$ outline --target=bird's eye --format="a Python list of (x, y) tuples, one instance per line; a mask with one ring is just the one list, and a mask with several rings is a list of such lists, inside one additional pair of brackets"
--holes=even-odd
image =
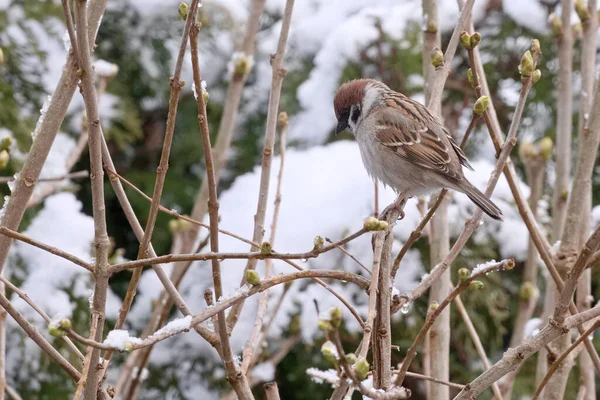
[(353, 106), (352, 108), (351, 115), (351, 119), (354, 124), (356, 124), (360, 116), (360, 108), (357, 106)]

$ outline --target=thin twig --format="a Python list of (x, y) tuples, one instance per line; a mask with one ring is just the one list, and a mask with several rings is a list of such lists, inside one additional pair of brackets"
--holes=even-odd
[(471, 282), (484, 275), (490, 272), (499, 270), (510, 269), (514, 268), (514, 260), (509, 259), (480, 268), (475, 272), (471, 274), (468, 278), (461, 281), (437, 307), (431, 308), (427, 315), (426, 320), (423, 326), (407, 352), (405, 359), (403, 361), (395, 383), (398, 386), (402, 385), (406, 373), (412, 361), (417, 353), (416, 349), (422, 342), (429, 329), (444, 309), (462, 292), (468, 288)]
[[(198, 44), (199, 26), (196, 24), (191, 27), (189, 38), (190, 42), (194, 84), (195, 86), (198, 114), (198, 120), (200, 128), (205, 160), (209, 191), (208, 205), (210, 226), (210, 244), (211, 252), (219, 252), (219, 236), (218, 225), (219, 217), (218, 213), (219, 207), (211, 144), (205, 102), (203, 94), (201, 75), (198, 54)], [(221, 356), (227, 375), (227, 380), (233, 387), (239, 399), (244, 400), (254, 399), (245, 374), (240, 372), (234, 361), (230, 343), (225, 312), (223, 311), (218, 314), (217, 321), (217, 328), (220, 340)], [(217, 299), (223, 297), (220, 262), (218, 259), (211, 259), (214, 292)], [(188, 19), (195, 19), (195, 12), (188, 16)]]
[[(239, 302), (264, 291), (276, 285), (284, 284), (299, 279), (312, 278), (316, 277), (346, 281), (350, 274), (344, 271), (319, 269), (320, 270), (313, 270), (301, 271), (283, 275), (277, 275), (269, 279), (262, 280), (259, 285), (254, 286), (250, 288), (246, 287), (236, 293), (236, 294), (216, 303), (213, 307), (208, 308), (199, 314), (193, 316), (189, 327), (179, 331), (171, 330), (158, 334), (154, 334), (147, 337), (140, 343), (134, 343), (131, 350), (135, 350), (150, 346), (168, 338), (195, 327), (210, 318), (231, 307)], [(106, 345), (97, 341), (90, 341), (86, 338), (86, 344), (105, 349)], [(360, 287), (366, 287), (369, 282), (365, 279), (361, 277)]]
[(565, 359), (583, 340), (594, 332), (600, 325), (600, 320), (598, 320), (588, 329), (574, 342), (559, 356), (549, 368), (541, 383), (537, 388), (531, 400), (536, 400), (554, 373)]
[[(9, 288), (13, 291), (20, 297), (40, 315), (47, 323), (51, 323), (51, 319), (27, 294), (21, 290), (15, 285), (3, 276), (0, 276), (0, 280)], [(81, 360), (83, 360), (84, 356), (68, 337), (63, 337), (63, 338), (72, 352)]]
[[(52, 97), (48, 99), (49, 104), (46, 113), (41, 114), (39, 118), (39, 129), (35, 129), (35, 139), (32, 144), (24, 164), (15, 183), (10, 199), (4, 206), (4, 212), (0, 225), (16, 231), (18, 230), (30, 199), (34, 191), (36, 182), (40, 175), (42, 169), (65, 116), (79, 80), (76, 56), (70, 53)], [(0, 398), (4, 397), (4, 391), (6, 386), (5, 371), (6, 337), (6, 313), (0, 312)], [(103, 14), (106, 6), (106, 0), (93, 0), (88, 8), (91, 29), (88, 36), (88, 40), (93, 43)], [(0, 274), (2, 274), (12, 240), (12, 238), (2, 235), (0, 239)], [(0, 285), (0, 294), (5, 292), (4, 285)]]
[(364, 228), (330, 245), (321, 247), (316, 247), (309, 251), (300, 253), (279, 253), (273, 252), (267, 253), (263, 252), (237, 253), (226, 253), (178, 254), (172, 254), (135, 260), (112, 265), (111, 272), (115, 273), (129, 269), (152, 265), (181, 261), (203, 261), (215, 259), (265, 259), (269, 258), (273, 259), (290, 260), (305, 260), (318, 257), (321, 254), (325, 253), (345, 244), (368, 232)]
[[(82, 74), (81, 83), (87, 118), (87, 127), (89, 134), (90, 171), (92, 199), (92, 211), (94, 222), (94, 244), (96, 261), (94, 268), (95, 287), (91, 306), (92, 312), (90, 327), (90, 338), (98, 341), (102, 339), (105, 319), (105, 312), (108, 289), (109, 271), (108, 255), (110, 244), (107, 231), (106, 210), (104, 196), (104, 174), (102, 166), (101, 133), (96, 91), (88, 37), (87, 0), (76, 0), (75, 12), (77, 23), (77, 46), (79, 58), (79, 66)], [(97, 383), (98, 370), (94, 365), (90, 365), (84, 388), (84, 395), (86, 399), (95, 399), (98, 388)], [(91, 356), (92, 363), (99, 358), (99, 349), (91, 348)]]
[(93, 265), (71, 254), (61, 250), (55, 247), (44, 244), (25, 235), (12, 230), (4, 226), (0, 226), (0, 235), (6, 236), (15, 239), (33, 246), (57, 256), (65, 259), (71, 262), (84, 268), (90, 272), (94, 271)]
[(49, 357), (57, 363), (57, 365), (76, 381), (81, 377), (80, 372), (54, 348), (37, 330), (34, 326), (29, 323), (26, 319), (12, 304), (3, 294), (0, 294), (0, 306), (6, 310), (28, 335)]
[[(459, 294), (455, 299), (455, 304), (460, 314), (472, 340), (476, 350), (484, 366), (484, 370), (488, 370), (491, 366), (480, 338), (461, 299)], [(497, 400), (503, 400), (503, 397), (497, 382), (492, 385), (492, 388), (494, 395)]]
[[(89, 177), (89, 173), (86, 169), (81, 171), (74, 172), (72, 173), (68, 173), (64, 175), (55, 177), (43, 178), (39, 178), (37, 182), (46, 182), (61, 181), (70, 179), (74, 179), (85, 178)], [(7, 183), (15, 181), (15, 177), (0, 177), (0, 183)]]
[[(252, 362), (255, 358), (253, 355), (261, 352), (263, 336), (262, 335), (263, 319), (267, 309), (267, 304), (269, 297), (269, 291), (265, 291), (260, 297), (252, 333), (249, 340), (244, 347), (242, 355), (242, 364), (241, 369), (243, 374), (247, 374)], [(279, 148), (280, 164), (277, 179), (277, 183), (272, 222), (269, 242), (273, 247), (275, 244), (276, 232), (282, 196), (281, 191), (284, 167), (285, 163), (285, 157), (287, 122), (287, 114), (282, 112), (279, 116), (280, 132), (280, 144)], [(265, 260), (265, 279), (271, 278), (273, 264), (271, 259)]]
[[(151, 242), (167, 172), (177, 112), (179, 97), (183, 84), (180, 80), (181, 72), (189, 35), (191, 28), (196, 22), (195, 16), (198, 8), (199, 0), (193, 0), (190, 5), (189, 10), (189, 16), (186, 20), (173, 75), (170, 79), (170, 87), (169, 108), (161, 155), (155, 181), (154, 189), (146, 224), (140, 244), (137, 258), (147, 258), (150, 253)], [(130, 280), (124, 300), (118, 314), (116, 326), (122, 326), (132, 305), (142, 272), (142, 268), (137, 268), (134, 271)]]
[[(280, 34), (276, 52), (271, 58), (272, 76), (272, 80), (267, 113), (265, 135), (258, 198), (256, 212), (254, 220), (253, 241), (258, 243), (262, 242), (264, 235), (264, 228), (269, 190), (273, 153), (281, 92), (283, 81), (286, 71), (283, 67), (283, 63), (291, 21), (291, 17), (295, 0), (287, 0), (283, 16)], [(227, 324), (232, 329), (236, 324), (242, 309), (244, 303), (242, 302), (235, 305), (229, 313), (227, 317)], [(256, 269), (257, 259), (249, 259), (246, 266), (245, 271)], [(259, 250), (256, 246), (252, 246), (251, 251)], [(242, 284), (246, 279), (244, 275)]]

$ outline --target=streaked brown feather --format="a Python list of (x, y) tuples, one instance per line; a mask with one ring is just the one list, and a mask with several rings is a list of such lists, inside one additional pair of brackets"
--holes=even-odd
[[(378, 114), (377, 131), (376, 136), (381, 144), (394, 151), (400, 156), (422, 167), (436, 171), (456, 180), (462, 180), (462, 172), (459, 165), (464, 165), (471, 168), (464, 153), (445, 129), (439, 134), (444, 135), (443, 139), (434, 129), (441, 126), (435, 117), (430, 113), (428, 109), (419, 103), (397, 92), (392, 92), (383, 99), (383, 103), (375, 110)], [(452, 161), (451, 150), (456, 154), (456, 161)]]

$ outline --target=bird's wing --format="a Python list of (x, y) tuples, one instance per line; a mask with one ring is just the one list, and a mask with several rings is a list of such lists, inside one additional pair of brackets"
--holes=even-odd
[[(439, 130), (437, 121), (424, 106), (405, 97), (398, 98), (390, 97), (373, 113), (376, 119), (376, 139), (385, 147), (393, 151), (401, 157), (412, 163), (437, 172), (454, 179), (458, 180), (462, 179), (462, 172), (460, 168), (460, 164), (470, 167), (464, 153), (445, 129)], [(435, 131), (444, 131), (439, 136)]]

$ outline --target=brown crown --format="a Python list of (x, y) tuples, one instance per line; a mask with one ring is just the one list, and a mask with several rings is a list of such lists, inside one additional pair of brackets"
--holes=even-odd
[(334, 108), (336, 119), (339, 119), (340, 115), (344, 110), (348, 109), (353, 105), (362, 103), (366, 86), (370, 83), (377, 82), (371, 79), (357, 79), (344, 83), (337, 91), (334, 98)]

